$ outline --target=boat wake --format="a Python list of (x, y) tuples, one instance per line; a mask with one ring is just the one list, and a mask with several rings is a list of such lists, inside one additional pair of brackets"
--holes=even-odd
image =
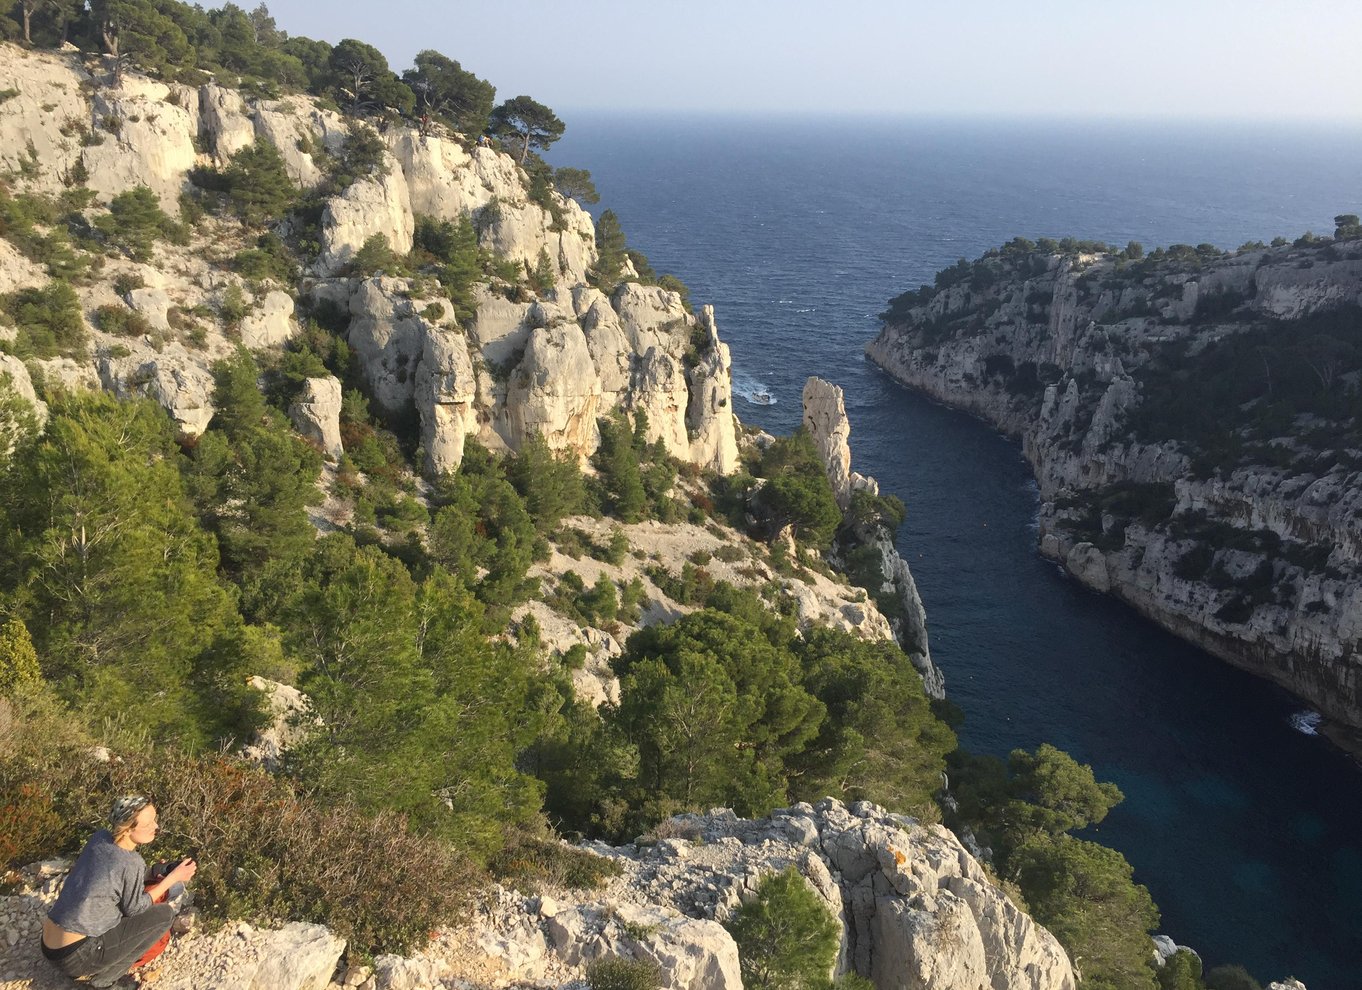
[(753, 377), (742, 374), (735, 374), (732, 385), (733, 393), (750, 404), (764, 406), (774, 405), (778, 402), (765, 385)]
[(1289, 719), (1293, 728), (1304, 735), (1313, 736), (1318, 735), (1318, 728), (1322, 720), (1322, 714), (1311, 710), (1293, 713)]

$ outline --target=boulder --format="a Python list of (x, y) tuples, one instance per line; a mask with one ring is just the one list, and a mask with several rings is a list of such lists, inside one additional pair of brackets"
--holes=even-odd
[(152, 329), (168, 334), (171, 330), (168, 317), (168, 313), (172, 304), (169, 296), (163, 289), (155, 287), (134, 288), (128, 293), (127, 300), (129, 306), (144, 317)]
[(147, 347), (122, 358), (106, 354), (98, 359), (98, 373), (104, 388), (123, 398), (131, 396), (143, 396), (154, 399), (162, 405), (176, 422), (182, 436), (192, 437), (200, 435), (207, 427), (214, 413), (211, 398), (215, 385), (212, 375), (197, 358), (178, 343), (170, 343), (159, 354)]
[(342, 399), (341, 383), (333, 376), (306, 379), (302, 390), (289, 408), (289, 415), (295, 429), (304, 437), (314, 442), (329, 459), (339, 460), (343, 453), (339, 422)]
[(320, 925), (294, 922), (271, 934), (260, 947), (260, 957), (248, 983), (243, 984), (248, 990), (326, 990), (347, 943)]
[(241, 342), (248, 348), (254, 350), (280, 345), (291, 339), (298, 330), (294, 318), (294, 301), (287, 292), (272, 289), (241, 321), (240, 328)]

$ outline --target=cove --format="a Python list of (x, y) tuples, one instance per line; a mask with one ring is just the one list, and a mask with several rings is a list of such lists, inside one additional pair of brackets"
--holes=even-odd
[(935, 271), (1020, 235), (1236, 246), (1248, 240), (1327, 229), (1332, 216), (1362, 203), (1362, 129), (1041, 122), (851, 121), (609, 117), (564, 113), (569, 133), (553, 148), (552, 162), (591, 169), (603, 201), (656, 270), (681, 276), (697, 303), (714, 303), (721, 335), (733, 350), (737, 414), (746, 423), (785, 433), (799, 425), (801, 385), (813, 373), (844, 387), (855, 467), (904, 500), (909, 514), (898, 541), (926, 603), (933, 656), (946, 674), (948, 695), (965, 710), (964, 745), (998, 755), (1049, 740), (1121, 786), (1127, 798), (1091, 837), (1123, 851), (1163, 911), (1162, 931), (1200, 951), (1207, 963), (1242, 962), (1263, 982), (1293, 974), (1314, 990), (1357, 990), (1362, 971), (1362, 772), (1326, 740), (1297, 732), (1289, 719), (1303, 708), (1287, 694), (1176, 639), (1114, 600), (1080, 588), (1035, 551), (1036, 490), (1018, 445), (981, 422), (910, 393), (862, 359), (889, 297), (931, 279)]

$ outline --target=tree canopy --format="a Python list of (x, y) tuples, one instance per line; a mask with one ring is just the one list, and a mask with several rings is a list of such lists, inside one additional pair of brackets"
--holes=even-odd
[(492, 134), (508, 144), (523, 166), (531, 149), (545, 150), (563, 135), (566, 126), (550, 108), (525, 95), (520, 95), (504, 102), (492, 110), (489, 125)]

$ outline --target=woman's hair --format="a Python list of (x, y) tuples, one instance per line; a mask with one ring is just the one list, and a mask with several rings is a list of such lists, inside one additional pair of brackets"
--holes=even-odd
[(152, 805), (151, 799), (143, 795), (124, 795), (115, 800), (110, 816), (110, 824), (115, 841), (121, 838), (132, 828), (139, 813), (145, 808)]

